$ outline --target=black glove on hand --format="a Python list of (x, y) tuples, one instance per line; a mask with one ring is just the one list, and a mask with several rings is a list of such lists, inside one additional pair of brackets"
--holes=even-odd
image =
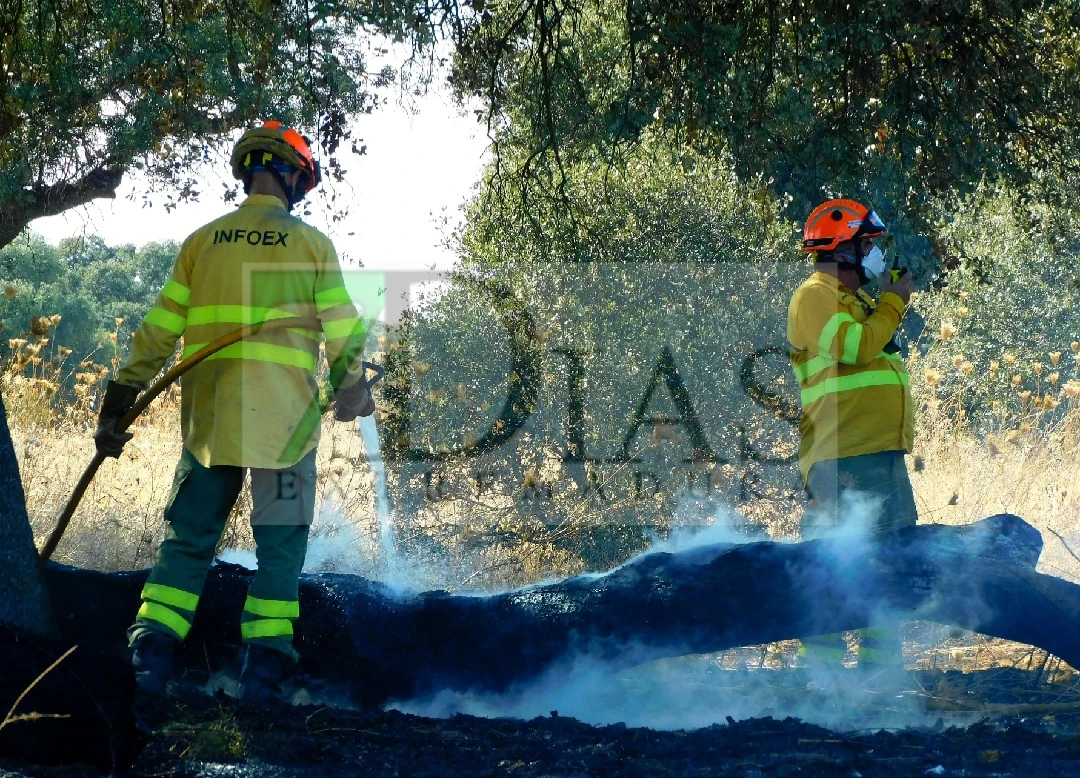
[(359, 417), (368, 417), (375, 411), (375, 404), (368, 385), (361, 375), (360, 379), (345, 388), (339, 389), (336, 395), (335, 412), (335, 420), (340, 421), (352, 421)]
[(118, 458), (125, 444), (134, 437), (132, 433), (118, 431), (118, 425), (125, 415), (134, 405), (139, 393), (139, 388), (110, 381), (103, 397), (98, 419), (98, 427), (94, 438), (97, 451), (107, 457)]

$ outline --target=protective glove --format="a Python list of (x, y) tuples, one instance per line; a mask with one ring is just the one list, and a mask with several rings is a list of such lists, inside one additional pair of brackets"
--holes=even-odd
[(118, 458), (125, 444), (133, 438), (133, 433), (118, 431), (118, 424), (134, 405), (139, 393), (139, 388), (110, 381), (103, 397), (99, 413), (97, 430), (94, 438), (97, 451), (107, 457)]
[(359, 417), (368, 417), (375, 411), (375, 403), (368, 384), (361, 373), (359, 379), (345, 387), (339, 389), (336, 395), (335, 412), (335, 420), (340, 421), (352, 421)]

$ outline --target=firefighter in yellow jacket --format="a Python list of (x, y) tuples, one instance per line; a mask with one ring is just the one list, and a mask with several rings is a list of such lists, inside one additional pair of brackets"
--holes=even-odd
[[(813, 538), (842, 522), (855, 492), (875, 498), (879, 507), (874, 519), (873, 531), (889, 531), (916, 524), (917, 510), (904, 458), (913, 442), (913, 415), (908, 376), (895, 337), (912, 290), (911, 274), (889, 274), (881, 250), (874, 243), (887, 229), (875, 212), (852, 200), (838, 199), (824, 202), (811, 213), (804, 228), (803, 250), (815, 253), (814, 273), (795, 291), (789, 306), (787, 330), (793, 368), (799, 383), (802, 402), (800, 468), (811, 501), (802, 522), (803, 538)], [(861, 665), (896, 660), (900, 645), (894, 636), (867, 630), (861, 636), (859, 659)], [(804, 641), (805, 653), (840, 661), (847, 647), (838, 634)], [(882, 278), (880, 297), (876, 302), (862, 287)]]
[(246, 132), (235, 146), (231, 160), (233, 175), (243, 183), (247, 197), (236, 210), (198, 229), (183, 242), (170, 279), (134, 336), (130, 357), (107, 388), (100, 411), (96, 442), (99, 452), (116, 457), (131, 435), (115, 429), (140, 392), (173, 354), (177, 340), (184, 336), (183, 356), (244, 325), (281, 317), (318, 317), (323, 330), (277, 329), (226, 347), (188, 372), (183, 379), (181, 425), (184, 447), (165, 512), (168, 531), (141, 596), (142, 604), (129, 634), (136, 676), (142, 690), (161, 693), (172, 672), (173, 651), (189, 632), (208, 569), (229, 514), (249, 472), (253, 505), (251, 517), (258, 567), (242, 612), (241, 633), (247, 647), (240, 688), (241, 697), (252, 701), (274, 697), (298, 657), (293, 644), (293, 622), (299, 617), (298, 588), (315, 501), (315, 460), (319, 429), (317, 370), (320, 342), (324, 340), (339, 420), (350, 420), (375, 410), (360, 361), (365, 331), (346, 289), (333, 245), (327, 237), (289, 213), (319, 182), (320, 172), (304, 136), (273, 121)]

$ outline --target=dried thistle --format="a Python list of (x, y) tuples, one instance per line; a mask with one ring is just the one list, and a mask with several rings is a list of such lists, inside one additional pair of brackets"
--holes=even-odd
[(1041, 375), (1043, 367), (1042, 363), (1036, 361), (1031, 363), (1031, 367), (1033, 371), (1037, 376)]
[(955, 335), (956, 329), (954, 325), (949, 322), (944, 322), (942, 326), (939, 336), (941, 340), (947, 340), (951, 338)]
[(1060, 379), (1060, 372), (1053, 372), (1048, 375), (1048, 380), (1051, 385), (1056, 385)]
[(1049, 354), (1052, 365), (1059, 365), (1062, 354), (1061, 350), (1054, 352), (1050, 352)]

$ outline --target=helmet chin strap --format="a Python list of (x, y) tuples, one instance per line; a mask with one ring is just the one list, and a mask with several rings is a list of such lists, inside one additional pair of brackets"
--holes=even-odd
[(871, 281), (862, 263), (862, 259), (858, 245), (855, 246), (856, 257), (854, 261), (847, 255), (830, 252), (826, 255), (825, 259), (834, 263), (841, 268), (852, 270), (856, 273), (861, 286), (867, 285)]

